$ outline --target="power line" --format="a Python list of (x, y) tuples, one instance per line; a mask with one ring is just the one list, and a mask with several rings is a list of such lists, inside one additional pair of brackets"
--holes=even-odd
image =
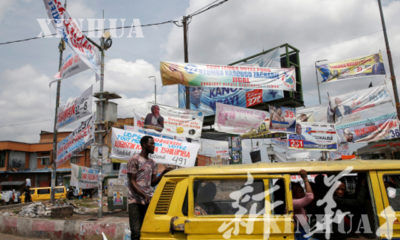
[[(95, 29), (83, 31), (81, 32), (85, 33), (92, 32), (96, 32), (106, 30), (116, 30), (130, 28), (143, 27), (141, 28), (147, 27), (156, 26), (173, 23), (174, 24), (178, 26), (178, 21), (176, 20), (169, 20), (160, 22), (155, 23), (143, 24), (137, 26), (131, 25), (116, 27), (113, 28)], [(220, 0), (217, 0), (197, 10), (188, 16), (191, 17), (198, 15), (220, 5), (230, 0), (224, 0), (220, 2), (217, 2)], [(0, 46), (2, 45), (6, 45), (16, 43), (24, 42), (39, 39), (56, 36), (57, 32), (52, 34), (44, 35), (22, 39), (3, 42), (0, 42)]]

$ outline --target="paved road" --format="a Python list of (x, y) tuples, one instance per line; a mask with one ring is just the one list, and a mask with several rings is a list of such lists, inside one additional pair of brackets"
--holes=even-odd
[(48, 239), (38, 238), (25, 237), (15, 236), (7, 234), (0, 233), (0, 239), (3, 240), (39, 240), (39, 239), (43, 240), (47, 240)]

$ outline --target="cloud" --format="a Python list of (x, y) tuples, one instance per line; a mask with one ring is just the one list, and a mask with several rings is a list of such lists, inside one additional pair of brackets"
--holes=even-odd
[(71, 16), (72, 17), (77, 19), (84, 18), (94, 18), (96, 14), (95, 13), (92, 7), (87, 6), (85, 3), (86, 2), (74, 0), (73, 1), (69, 0), (67, 3), (67, 10)]
[[(342, 60), (359, 56), (365, 56), (385, 49), (377, 1), (354, 0), (349, 2), (344, 0), (336, 1), (324, 1), (318, 0), (300, 1), (284, 0), (280, 1), (264, 0), (254, 0), (246, 4), (241, 1), (229, 1), (220, 6), (193, 17), (189, 26), (188, 36), (189, 42), (189, 62), (203, 63), (226, 64), (285, 43), (289, 43), (300, 50), (302, 78), (303, 82), (303, 95), (307, 105), (315, 105), (318, 101), (315, 76), (314, 63), (316, 59)], [(399, 25), (396, 14), (400, 11), (400, 2), (392, 1), (384, 7), (385, 17), (391, 43), (395, 64), (400, 62), (399, 50), (400, 38)], [(183, 51), (182, 28), (175, 28), (169, 33), (165, 60), (178, 61), (183, 62)], [(186, 14), (191, 13), (210, 2), (211, 1), (196, 1), (192, 0)], [(338, 90), (347, 91), (352, 88), (356, 89), (364, 84), (355, 85), (349, 82), (338, 85)], [(326, 89), (324, 88), (321, 94), (326, 99)]]
[(7, 88), (0, 88), (0, 107), (3, 112), (0, 124), (0, 140), (26, 141), (31, 142), (38, 141), (40, 129), (52, 129), (52, 117), (55, 113), (51, 113), (54, 105), (51, 104), (50, 90), (48, 87), (49, 78), (36, 70), (30, 65), (25, 65), (19, 68), (6, 70), (0, 73), (0, 78), (2, 82)]
[(16, 0), (4, 0), (0, 1), (0, 22), (1, 22), (3, 18), (4, 18), (8, 11), (12, 6), (15, 1)]

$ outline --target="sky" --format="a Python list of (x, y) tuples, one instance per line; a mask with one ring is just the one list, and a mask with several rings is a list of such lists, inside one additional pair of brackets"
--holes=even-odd
[[(366, 56), (382, 50), (387, 72), (388, 68), (386, 51), (377, 0), (308, 0), (304, 1), (286, 0), (230, 0), (219, 6), (196, 16), (191, 19), (188, 32), (189, 62), (197, 63), (227, 64), (277, 46), (288, 43), (300, 50), (300, 60), (305, 106), (319, 105), (314, 64), (316, 60), (327, 59), (328, 63), (356, 57)], [(59, 38), (43, 38), (34, 40), (4, 45), (0, 45), (0, 109), (2, 113), (0, 120), (0, 141), (5, 140), (28, 142), (38, 142), (40, 130), (53, 131), (56, 90), (56, 84), (49, 85), (58, 69), (59, 52), (58, 48)], [(114, 45), (106, 52), (104, 90), (119, 94), (122, 98), (117, 101), (119, 117), (132, 117), (134, 108), (141, 108), (154, 99), (154, 80), (148, 76), (156, 76), (157, 103), (173, 106), (178, 106), (177, 86), (162, 86), (159, 71), (160, 61), (170, 61), (183, 62), (183, 29), (169, 22), (163, 25), (115, 31), (111, 32)], [(90, 28), (88, 19), (100, 19), (104, 16), (106, 28), (114, 23), (118, 26), (136, 23), (147, 24), (173, 20), (179, 21), (185, 16), (215, 1), (213, 0), (167, 0), (163, 1), (149, 0), (144, 1), (136, 0), (67, 0), (67, 9), (71, 16), (82, 21), (81, 29), (86, 30)], [(0, 0), (0, 43), (37, 36), (42, 32), (38, 19), (48, 18), (42, 0)], [(400, 0), (383, 0), (383, 8), (396, 76), (400, 75), (399, 69), (400, 59), (400, 23), (397, 16), (400, 11)], [(391, 84), (382, 77), (358, 79), (320, 84), (322, 104), (327, 104), (327, 91), (332, 96), (368, 87), (371, 80), (374, 85), (385, 84), (391, 89)], [(92, 84), (98, 92), (99, 86), (92, 71), (88, 70), (61, 82), (61, 104), (79, 95)], [(92, 36), (95, 41), (99, 42), (99, 36)], [(64, 56), (72, 51), (67, 48)]]

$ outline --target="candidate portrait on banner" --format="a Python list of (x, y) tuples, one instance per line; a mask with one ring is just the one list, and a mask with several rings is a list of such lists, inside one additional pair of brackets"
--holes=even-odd
[(155, 130), (159, 132), (160, 132), (163, 130), (164, 126), (164, 119), (160, 114), (160, 107), (157, 105), (152, 105), (151, 109), (151, 113), (148, 113), (145, 119), (144, 124), (144, 128), (154, 129)]

